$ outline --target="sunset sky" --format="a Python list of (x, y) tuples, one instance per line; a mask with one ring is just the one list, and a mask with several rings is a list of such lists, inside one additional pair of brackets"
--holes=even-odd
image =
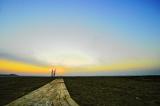
[(57, 74), (60, 75), (160, 75), (160, 5), (159, 0), (0, 0), (0, 74), (8, 74), (12, 73), (22, 75), (50, 75), (50, 70), (54, 64), (57, 69)]

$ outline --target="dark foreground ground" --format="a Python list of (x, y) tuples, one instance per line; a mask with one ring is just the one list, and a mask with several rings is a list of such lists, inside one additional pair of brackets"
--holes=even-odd
[(73, 77), (75, 78), (63, 78), (65, 79), (65, 83), (70, 93), (70, 94), (75, 101), (82, 106), (160, 106), (160, 77), (77, 77), (79, 78)]
[(0, 106), (2, 106), (9, 103), (10, 102), (30, 92), (53, 80), (52, 78), (38, 77), (0, 77)]

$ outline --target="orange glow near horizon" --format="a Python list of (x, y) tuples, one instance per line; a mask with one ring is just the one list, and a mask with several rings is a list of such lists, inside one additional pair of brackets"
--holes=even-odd
[[(7, 73), (13, 73), (22, 74), (26, 74), (33, 75), (31, 74), (38, 75), (47, 75), (49, 76), (50, 74), (50, 70), (49, 72), (50, 67), (48, 66), (41, 66), (29, 64), (27, 63), (14, 61), (10, 60), (0, 59), (0, 71), (5, 71)], [(64, 69), (60, 66), (56, 66), (57, 71), (56, 74), (61, 75), (64, 73)]]
[[(148, 69), (158, 67), (160, 66), (159, 64), (160, 62), (154, 61), (150, 61), (146, 60), (140, 61), (141, 60), (137, 61), (127, 61), (115, 64), (105, 65), (96, 65), (82, 66), (76, 67), (58, 66), (59, 65), (55, 66), (56, 70), (56, 75), (61, 76), (65, 75), (66, 73), (70, 73), (82, 72), (86, 71), (87, 72), (94, 72), (92, 73), (99, 71), (119, 71), (119, 70), (121, 71), (139, 69)], [(0, 59), (0, 72), (3, 73), (23, 74), (34, 75), (39, 75), (50, 76), (51, 70), (50, 72), (51, 67), (47, 66), (40, 66), (26, 63), (22, 62), (19, 62), (11, 60)]]
[(81, 67), (68, 67), (68, 70), (73, 71), (80, 71), (78, 70), (82, 71), (84, 70), (90, 72), (105, 71), (114, 71), (112, 72), (116, 71), (120, 71), (124, 70), (123, 71), (135, 70), (139, 69), (137, 70), (145, 69), (149, 69), (160, 68), (160, 62), (158, 61), (142, 60), (136, 60), (136, 61), (134, 60), (130, 61), (132, 60), (128, 61), (127, 60), (122, 62), (112, 64), (96, 65)]

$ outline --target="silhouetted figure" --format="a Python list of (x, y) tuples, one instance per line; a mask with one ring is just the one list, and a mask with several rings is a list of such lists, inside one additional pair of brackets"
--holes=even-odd
[[(53, 67), (51, 71), (51, 76), (52, 78), (55, 77), (56, 74), (56, 68), (55, 69)], [(54, 69), (54, 70), (53, 70)]]
[(53, 69), (52, 67), (51, 73), (51, 77), (53, 77)]
[(56, 67), (53, 74), (54, 78), (56, 74)]

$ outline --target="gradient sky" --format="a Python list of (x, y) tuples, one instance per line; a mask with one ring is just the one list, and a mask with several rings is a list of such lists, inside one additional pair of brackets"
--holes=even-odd
[(142, 75), (160, 74), (160, 34), (160, 4), (159, 0), (0, 0), (0, 73), (15, 73), (25, 75), (49, 75), (49, 69), (53, 64), (57, 67), (59, 75)]

